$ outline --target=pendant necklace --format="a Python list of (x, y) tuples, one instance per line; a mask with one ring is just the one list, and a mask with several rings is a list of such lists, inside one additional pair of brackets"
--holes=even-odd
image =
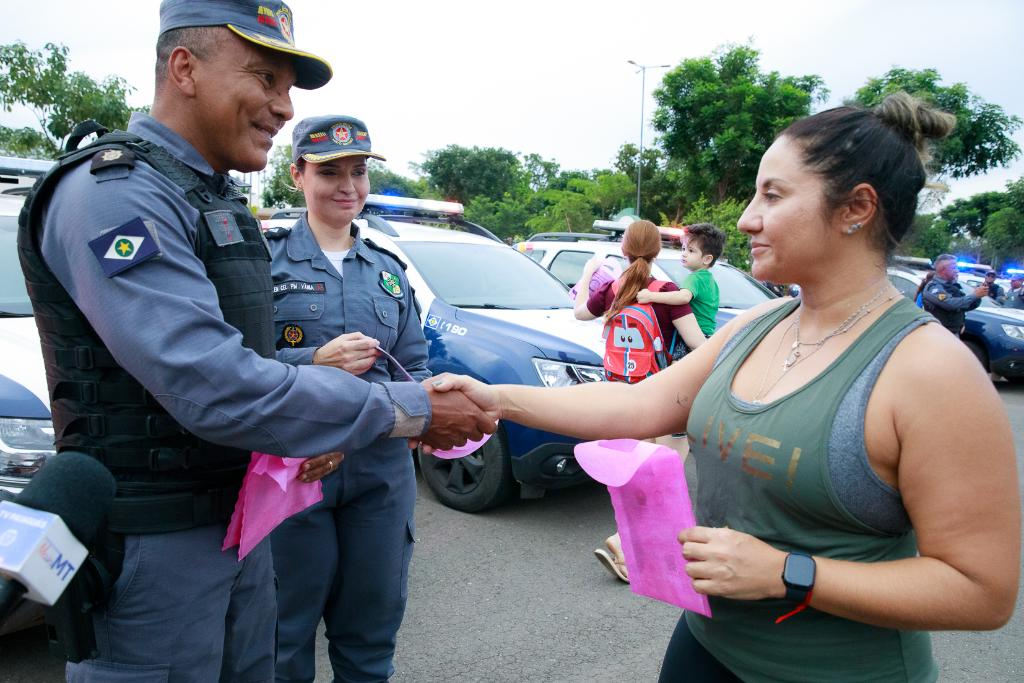
[[(800, 312), (798, 311), (793, 321), (782, 335), (778, 346), (770, 361), (768, 362), (758, 390), (752, 402), (761, 403), (763, 398), (774, 388), (789, 371), (799, 363), (813, 355), (818, 351), (831, 339), (846, 333), (865, 317), (878, 307), (894, 299), (899, 293), (890, 293), (890, 297), (880, 300), (882, 296), (890, 286), (888, 281), (874, 296), (859, 307), (833, 330), (815, 342), (804, 342), (800, 340)], [(791, 345), (788, 353), (782, 364), (782, 371), (770, 386), (765, 387), (772, 366), (772, 362), (782, 347), (790, 329), (795, 327), (796, 331), (795, 338)], [(803, 347), (810, 347), (810, 351), (804, 351)]]

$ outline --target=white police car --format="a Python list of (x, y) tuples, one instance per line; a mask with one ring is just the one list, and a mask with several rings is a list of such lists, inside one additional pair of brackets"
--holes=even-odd
[[(595, 221), (595, 227), (608, 232), (596, 233), (539, 233), (517, 244), (516, 248), (546, 268), (567, 287), (576, 284), (587, 261), (597, 254), (617, 260), (624, 269), (627, 263), (621, 252), (621, 241), (625, 226), (607, 221)], [(776, 295), (744, 272), (720, 260), (711, 269), (720, 292), (720, 303), (717, 319), (719, 327), (740, 313)], [(681, 263), (682, 251), (671, 247), (663, 247), (653, 265), (652, 274), (656, 279), (675, 282), (679, 286), (690, 273)], [(671, 244), (680, 241), (682, 229), (661, 227), (664, 242)]]

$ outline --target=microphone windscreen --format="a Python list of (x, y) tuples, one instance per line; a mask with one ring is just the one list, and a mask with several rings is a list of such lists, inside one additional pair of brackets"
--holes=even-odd
[(110, 472), (95, 459), (79, 452), (65, 451), (49, 457), (15, 500), (17, 504), (58, 515), (78, 541), (84, 546), (89, 547), (95, 539), (112, 504), (116, 491), (116, 483)]

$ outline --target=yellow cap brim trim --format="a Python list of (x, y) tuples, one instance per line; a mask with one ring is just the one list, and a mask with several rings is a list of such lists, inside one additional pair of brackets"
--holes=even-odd
[(326, 71), (326, 78), (319, 78), (311, 82), (297, 78), (296, 86), (305, 89), (316, 89), (326, 84), (333, 76), (333, 70), (330, 64), (324, 59), (314, 54), (297, 49), (286, 41), (270, 38), (261, 34), (248, 31), (227, 23), (226, 27), (240, 37), (257, 45), (315, 62), (323, 67)]
[(357, 156), (364, 156), (386, 161), (386, 158), (381, 155), (374, 152), (359, 150), (345, 150), (327, 154), (307, 153), (300, 156), (306, 161), (312, 163), (321, 163), (344, 157)]

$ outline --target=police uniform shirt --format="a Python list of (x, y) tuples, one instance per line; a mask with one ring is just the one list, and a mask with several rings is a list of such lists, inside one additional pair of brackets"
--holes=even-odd
[[(392, 256), (369, 246), (357, 235), (339, 270), (334, 267), (319, 246), (305, 215), (291, 228), (277, 229), (269, 240), (273, 261), (272, 271), (274, 283), (274, 317), (279, 361), (295, 364), (310, 364), (315, 350), (341, 334), (360, 332), (375, 339), (419, 382), (428, 378), (426, 344), (402, 265)], [(401, 370), (389, 366), (386, 357), (380, 356), (372, 367), (360, 376), (370, 382), (402, 380)]]
[[(286, 456), (311, 456), (336, 450), (355, 450), (387, 436), (417, 437), (430, 421), (430, 405), (423, 388), (414, 383), (371, 383), (335, 368), (323, 366), (294, 366), (263, 358), (241, 345), (241, 334), (222, 319), (215, 289), (193, 249), (199, 216), (176, 185), (146, 164), (98, 169), (94, 175), (85, 162), (63, 177), (45, 213), (42, 252), (46, 262), (114, 356), (185, 428), (210, 441)], [(108, 278), (88, 242), (137, 218), (147, 222), (160, 254)], [(134, 113), (127, 130), (155, 142), (198, 173), (210, 177), (214, 170), (186, 140), (146, 114)]]

